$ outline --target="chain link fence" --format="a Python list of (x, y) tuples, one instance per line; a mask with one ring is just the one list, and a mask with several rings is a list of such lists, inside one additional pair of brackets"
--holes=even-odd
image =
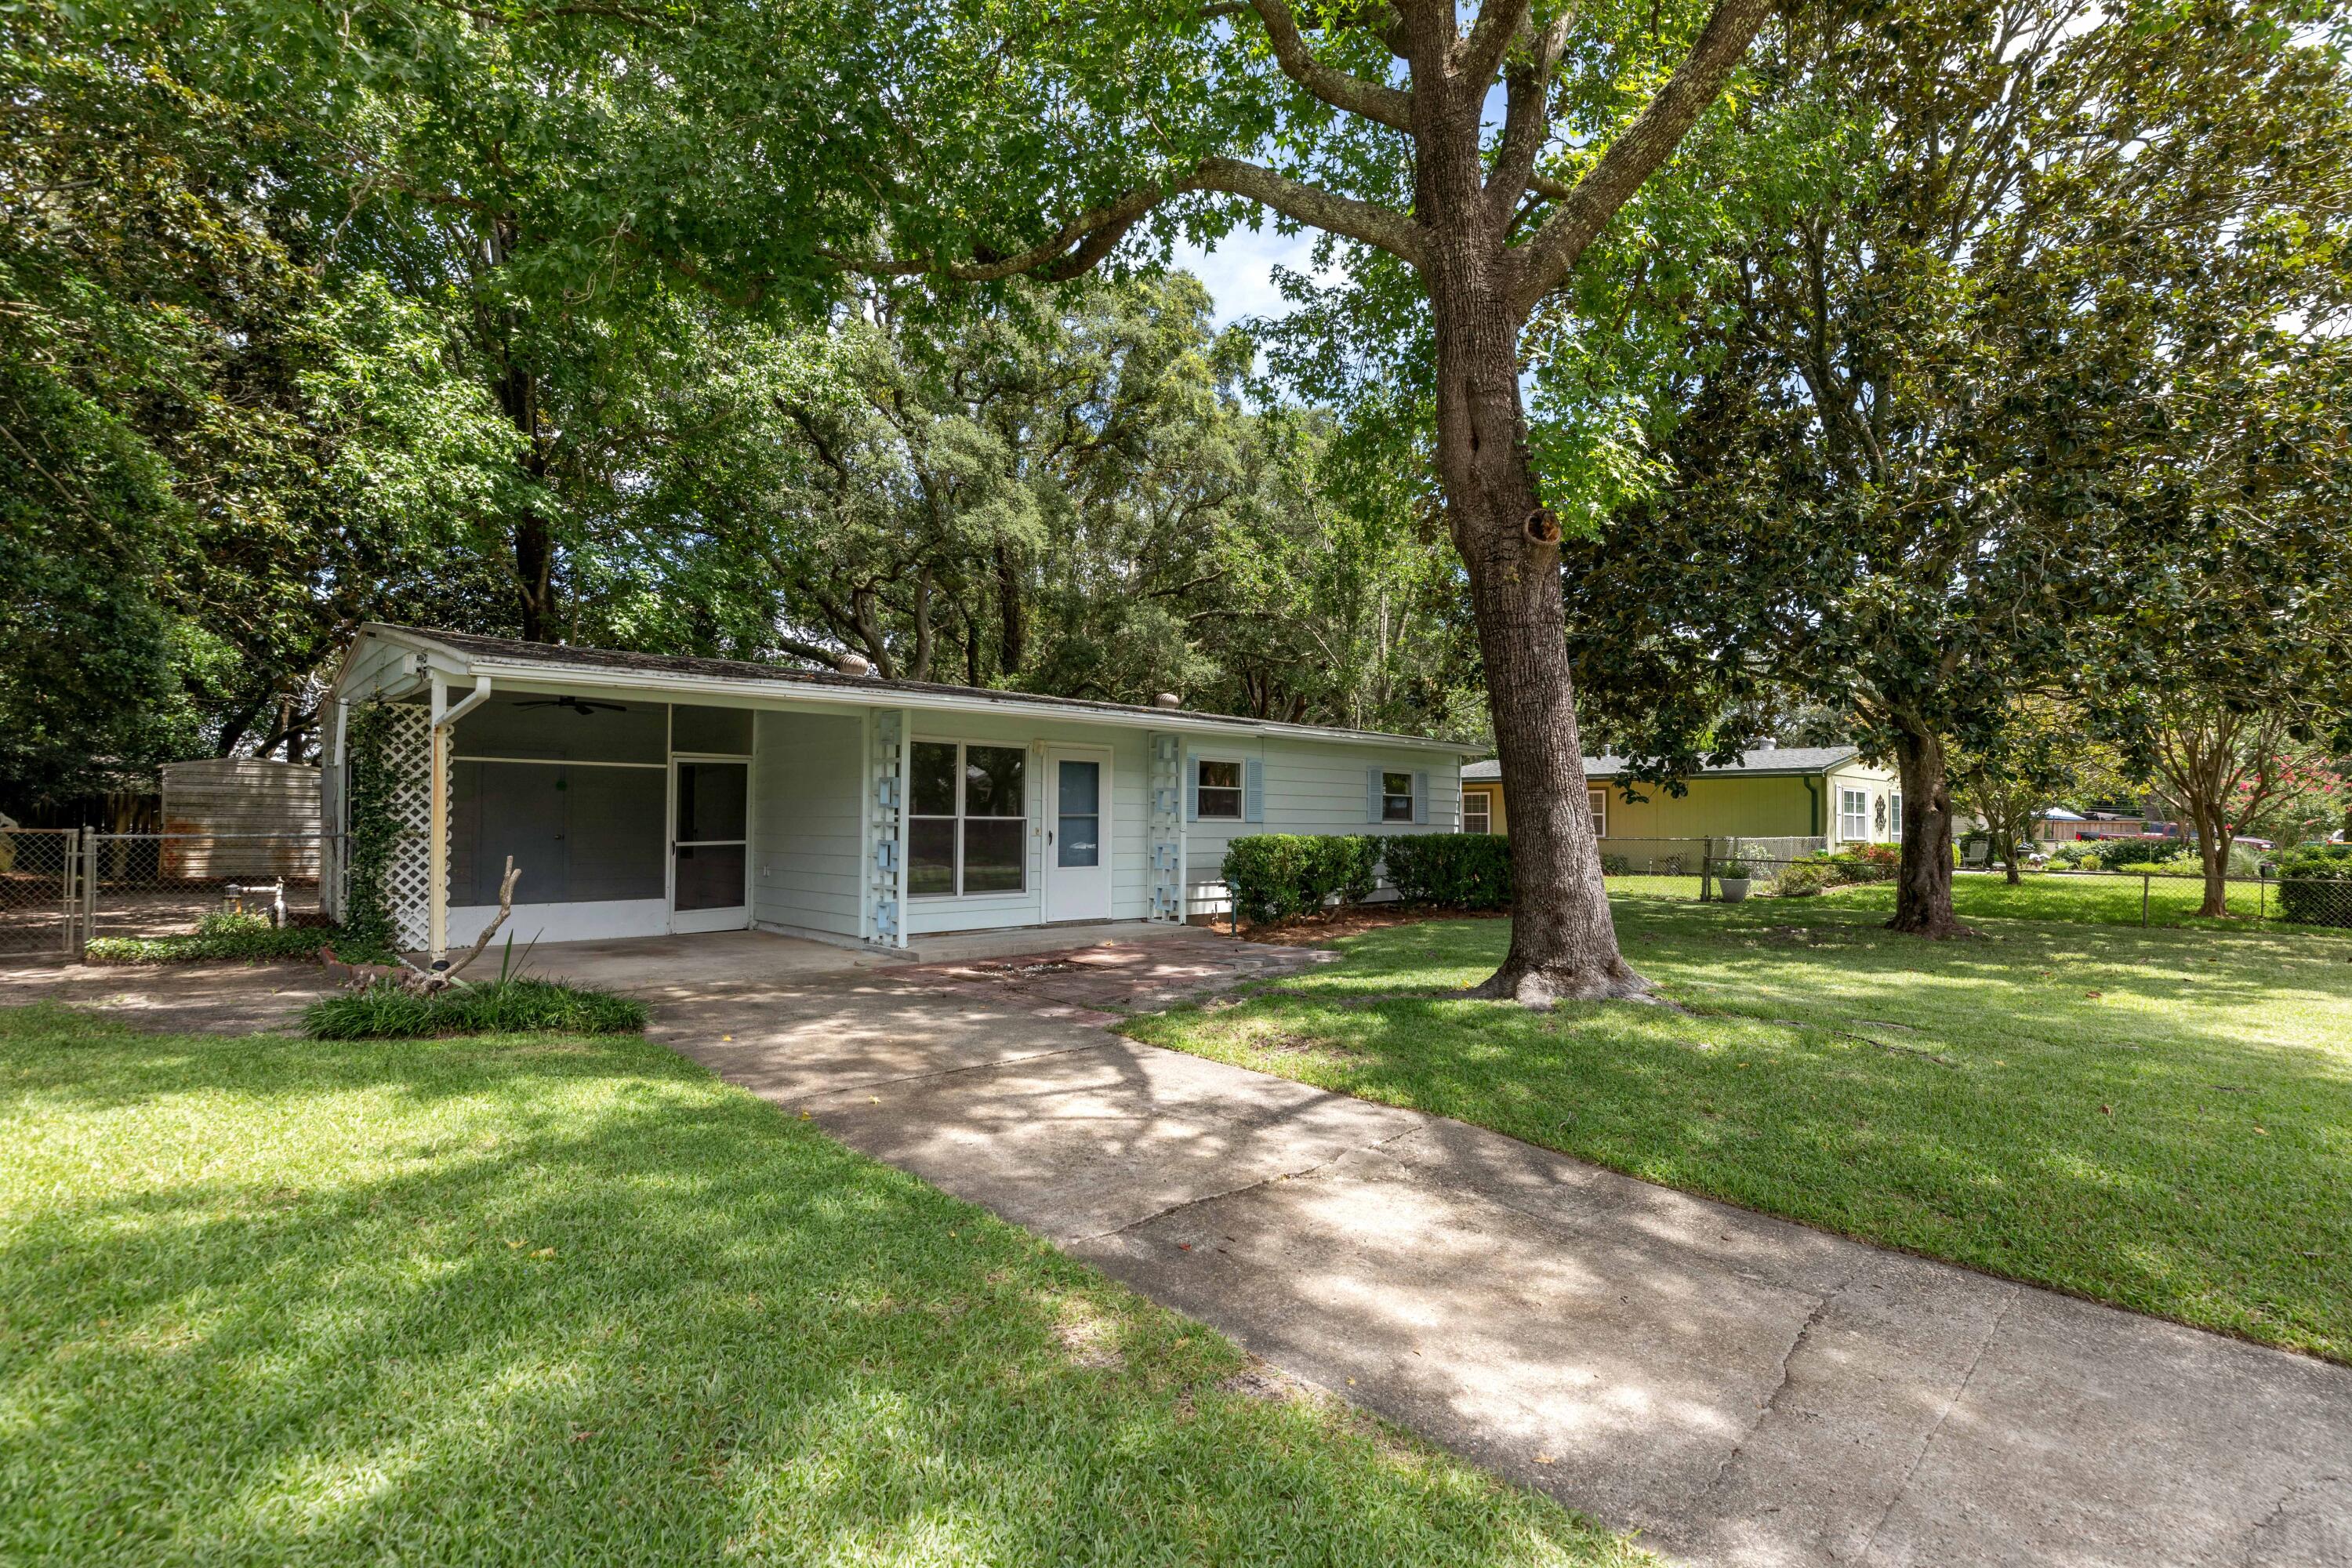
[(81, 832), (72, 829), (0, 828), (0, 955), (65, 957), (79, 952), (77, 916), (80, 901)]
[(194, 933), (207, 915), (237, 910), (281, 926), (331, 925), (320, 903), (321, 863), (336, 863), (341, 845), (315, 834), (101, 833), (90, 829), (0, 829), (0, 956), (28, 958), (78, 958), (90, 940), (101, 937), (148, 939)]
[[(1612, 895), (1734, 902), (1752, 898), (1804, 897), (1840, 888), (1893, 882), (1895, 846), (1873, 846), (1877, 860), (1848, 856), (1832, 865), (1821, 852), (1828, 847), (1822, 839), (1727, 838), (1706, 839), (1601, 839), (1602, 872)], [(2021, 870), (2015, 908), (1983, 907), (1979, 913), (2115, 924), (2172, 925), (2202, 918), (2207, 889), (2203, 877), (2138, 868), (2108, 870)], [(2289, 929), (2352, 930), (2352, 877), (2282, 876), (2267, 862), (2256, 875), (2232, 875), (2225, 880), (2227, 918)], [(1966, 895), (2007, 881), (2004, 868), (1958, 869), (1955, 887), (1966, 901), (1999, 904), (2000, 896), (1971, 901)]]

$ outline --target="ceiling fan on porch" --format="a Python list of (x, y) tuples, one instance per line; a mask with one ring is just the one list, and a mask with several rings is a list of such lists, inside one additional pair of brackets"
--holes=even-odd
[(517, 704), (518, 708), (554, 707), (587, 716), (598, 710), (627, 711), (626, 705), (617, 703), (584, 700), (569, 695), (523, 701)]

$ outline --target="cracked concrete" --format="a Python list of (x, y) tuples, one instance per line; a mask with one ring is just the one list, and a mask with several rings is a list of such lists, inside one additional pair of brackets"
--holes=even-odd
[(2244, 1568), (2352, 1568), (2352, 1371), (1895, 1254), (1647, 1184), (1483, 1131), (1137, 1044), (1091, 1026), (1137, 997), (1198, 991), (1239, 973), (1223, 939), (1172, 938), (1081, 973), (1038, 965), (1034, 977), (880, 967), (749, 935), (550, 955), (574, 973), (635, 990), (655, 1004), (656, 1037), (851, 1143), (1044, 1235), (1153, 1298), (1213, 1324), (1268, 1362), (1622, 1528), (1673, 1558), (1710, 1568), (2241, 1565)]

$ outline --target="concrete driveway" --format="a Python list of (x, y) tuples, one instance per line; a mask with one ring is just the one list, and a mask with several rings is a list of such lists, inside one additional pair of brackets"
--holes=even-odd
[(1189, 934), (1123, 952), (824, 974), (738, 985), (654, 986), (657, 1034), (680, 1050), (857, 1147), (1038, 1232), (1151, 1297), (1213, 1324), (1263, 1357), (1696, 1564), (2227, 1565), (2236, 1568), (2352, 1566), (2352, 1371), (1853, 1243), (1646, 1184), (1476, 1129), (1138, 1044), (1098, 1026), (1129, 999), (1196, 994), (1234, 979), (1234, 944)]

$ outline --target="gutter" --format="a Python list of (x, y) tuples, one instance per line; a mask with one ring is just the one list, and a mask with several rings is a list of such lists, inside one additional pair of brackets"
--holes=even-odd
[(1818, 773), (1809, 773), (1801, 775), (1809, 799), (1809, 837), (1822, 837), (1822, 822), (1824, 799), (1822, 785), (1828, 772), (1826, 768)]

